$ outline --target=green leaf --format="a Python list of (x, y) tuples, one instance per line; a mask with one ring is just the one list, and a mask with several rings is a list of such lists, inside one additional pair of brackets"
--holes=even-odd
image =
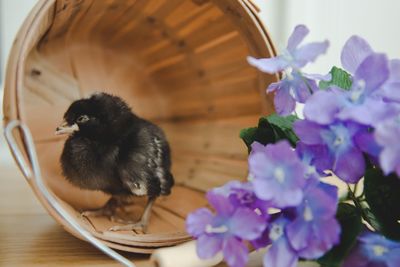
[(293, 124), (297, 119), (297, 117), (293, 115), (282, 117), (275, 114), (271, 114), (273, 115), (259, 118), (259, 122), (257, 127), (245, 128), (240, 131), (240, 137), (244, 142), (248, 148), (249, 153), (251, 150), (251, 144), (255, 141), (265, 145), (276, 142), (283, 139), (288, 140), (294, 147), (299, 138), (295, 134), (293, 130)]
[(245, 143), (248, 148), (251, 146), (252, 142), (254, 142), (256, 133), (258, 129), (257, 127), (252, 127), (248, 128), (245, 128), (240, 131), (240, 137)]
[(338, 208), (337, 214), (336, 216), (341, 226), (340, 243), (335, 246), (322, 257), (316, 261), (323, 267), (339, 267), (355, 243), (357, 237), (361, 231), (362, 227), (361, 216), (360, 212), (355, 206), (345, 203), (339, 203)]
[(364, 208), (364, 212), (367, 218), (368, 223), (372, 226), (375, 230), (380, 231), (382, 230), (382, 227), (380, 222), (372, 212), (370, 208)]
[(396, 240), (400, 240), (400, 223), (398, 222), (400, 219), (400, 179), (394, 174), (387, 176), (384, 175), (380, 169), (368, 169), (365, 175), (364, 183), (364, 187), (366, 200), (374, 217), (374, 223), (373, 227), (387, 237)]
[(277, 140), (281, 140), (285, 139), (288, 140), (294, 147), (298, 140), (299, 140), (293, 130), (293, 125), (296, 120), (298, 120), (298, 117), (294, 115), (290, 115), (285, 117), (279, 116), (275, 114), (273, 114), (264, 118), (268, 121), (275, 131)]
[(333, 67), (330, 72), (332, 76), (331, 80), (329, 81), (320, 81), (319, 86), (321, 89), (325, 89), (331, 86), (337, 86), (343, 89), (348, 90), (351, 88), (352, 82), (351, 75), (342, 69), (335, 67)]
[(245, 143), (248, 148), (249, 153), (251, 150), (251, 144), (255, 141), (256, 141), (265, 145), (269, 143), (271, 143), (275, 142), (274, 135), (274, 133), (271, 127), (266, 127), (261, 126), (257, 127), (254, 127), (242, 129), (240, 132), (240, 137)]

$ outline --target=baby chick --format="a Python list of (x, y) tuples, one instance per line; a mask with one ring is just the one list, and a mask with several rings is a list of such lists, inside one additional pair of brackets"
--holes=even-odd
[(122, 205), (130, 196), (148, 196), (148, 201), (140, 221), (122, 226), (115, 226), (110, 229), (114, 231), (123, 230), (139, 230), (146, 231), (153, 203), (158, 196), (170, 194), (174, 181), (173, 177), (170, 171), (171, 166), (170, 149), (163, 131), (156, 125), (135, 115), (128, 106), (121, 98), (104, 93), (98, 93), (90, 97), (73, 102), (64, 115), (64, 122), (56, 130), (56, 135), (68, 134), (60, 160), (63, 174), (71, 183), (80, 188), (85, 189), (102, 191), (113, 196), (110, 200), (102, 209), (82, 213), (86, 215), (99, 216), (103, 215), (108, 216), (114, 221), (121, 221), (114, 216), (117, 208)]

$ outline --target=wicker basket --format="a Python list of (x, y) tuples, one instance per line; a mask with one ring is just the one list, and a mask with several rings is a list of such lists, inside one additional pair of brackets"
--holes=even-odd
[[(68, 213), (79, 227), (90, 233), (107, 246), (122, 250), (145, 253), (150, 252), (155, 248), (180, 243), (189, 239), (184, 227), (186, 214), (205, 204), (204, 191), (233, 179), (243, 179), (246, 175), (246, 149), (238, 137), (239, 129), (256, 124), (259, 115), (272, 112), (271, 100), (264, 95), (265, 85), (277, 80), (276, 76), (262, 75), (246, 63), (246, 56), (269, 57), (275, 53), (268, 35), (257, 15), (257, 7), (249, 0), (41, 0), (33, 9), (16, 38), (9, 61), (5, 87), (4, 108), (5, 124), (13, 123), (17, 120), (28, 126), (33, 138), (31, 143), (27, 131), (9, 129), (17, 144), (11, 148), (31, 187), (50, 214), (71, 233), (82, 238), (82, 232), (77, 230), (60, 210)], [(65, 139), (54, 136), (54, 130), (62, 118), (63, 113), (72, 101), (88, 95), (95, 91), (104, 91), (118, 95), (125, 99), (137, 114), (158, 124), (164, 129), (171, 144), (173, 159), (173, 171), (177, 183), (171, 196), (159, 199), (154, 209), (148, 233), (119, 232), (115, 233), (106, 231), (113, 224), (105, 218), (83, 218), (79, 216), (81, 210), (101, 207), (110, 197), (98, 192), (81, 190), (68, 183), (61, 175), (59, 158)], [(35, 152), (31, 151), (33, 142), (36, 149), (39, 169), (35, 171)], [(142, 209), (139, 200), (131, 209)], [(37, 183), (42, 176), (44, 189)], [(46, 189), (51, 192), (49, 196), (45, 194)]]

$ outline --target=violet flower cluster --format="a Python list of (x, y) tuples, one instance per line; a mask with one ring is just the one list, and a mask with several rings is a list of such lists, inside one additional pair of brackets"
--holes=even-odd
[(329, 46), (329, 41), (311, 43), (298, 47), (304, 38), (308, 35), (309, 31), (305, 25), (298, 25), (289, 38), (287, 46), (282, 55), (271, 58), (256, 59), (252, 57), (248, 57), (248, 62), (262, 71), (271, 74), (279, 72), (283, 72), (283, 79), (279, 82), (270, 84), (266, 93), (275, 92), (275, 97), (274, 101), (276, 112), (280, 115), (287, 115), (293, 112), (296, 106), (296, 102), (303, 103), (310, 97), (312, 93), (319, 89), (314, 79), (330, 79), (329, 75), (306, 74), (301, 72), (301, 68), (311, 62), (315, 61), (318, 56), (326, 52)]
[[(252, 143), (252, 151), (249, 156), (249, 165), (251, 180), (246, 182), (233, 181), (220, 188), (215, 188), (208, 193), (207, 197), (216, 214), (206, 208), (200, 209), (189, 215), (187, 219), (187, 232), (197, 239), (197, 251), (199, 256), (203, 258), (212, 257), (221, 251), (229, 266), (236, 267), (245, 266), (248, 258), (248, 251), (245, 241), (249, 242), (254, 248), (260, 248), (271, 245), (264, 258), (264, 266), (296, 266), (299, 258), (312, 259), (320, 257), (339, 241), (340, 227), (335, 217), (338, 199), (336, 187), (321, 182), (315, 166), (309, 165), (308, 155), (300, 154), (293, 149), (287, 141), (283, 141), (265, 146), (257, 142)], [(271, 213), (271, 209), (277, 212)]]
[(400, 59), (389, 60), (385, 54), (375, 52), (365, 40), (358, 36), (352, 36), (346, 43), (342, 51), (341, 58), (343, 68), (352, 75), (352, 86), (348, 91), (333, 85), (322, 91), (316, 85), (316, 79), (325, 80), (330, 76), (307, 75), (301, 72), (300, 68), (313, 61), (321, 54), (325, 52), (328, 46), (329, 42), (313, 43), (296, 48), (309, 31), (301, 25), (296, 27), (288, 42), (287, 51), (281, 56), (265, 59), (259, 59), (249, 58), (249, 63), (265, 72), (272, 73), (279, 71), (290, 72), (280, 81), (269, 86), (267, 92), (275, 91), (275, 107), (279, 115), (286, 115), (294, 111), (295, 102), (304, 103), (304, 114), (305, 120), (299, 120), (295, 126), (295, 132), (307, 149), (323, 151), (323, 155), (315, 155), (324, 159), (321, 163), (325, 169), (331, 170), (343, 180), (350, 183), (356, 183), (364, 174), (366, 163), (362, 154), (367, 153), (371, 161), (378, 161), (385, 174), (395, 172), (400, 176), (400, 145), (396, 145), (396, 140), (400, 132)]
[(395, 242), (386, 238), (381, 235), (374, 233), (370, 231), (366, 230), (358, 237), (356, 245), (352, 249), (350, 254), (343, 263), (343, 267), (383, 266), (390, 267), (396, 267), (400, 265), (400, 242)]
[[(275, 107), (278, 114), (283, 116), (293, 113), (296, 103), (304, 103), (304, 119), (297, 119), (292, 128), (299, 139), (294, 148), (286, 139), (264, 145), (254, 140), (248, 159), (249, 179), (245, 182), (233, 181), (221, 187), (210, 190), (206, 196), (213, 210), (202, 208), (190, 214), (187, 219), (187, 230), (197, 241), (197, 252), (200, 258), (210, 258), (221, 252), (230, 267), (241, 267), (247, 265), (249, 248), (257, 249), (268, 247), (263, 260), (265, 267), (295, 267), (300, 259), (314, 260), (320, 258), (340, 242), (341, 228), (336, 216), (339, 201), (337, 187), (326, 183), (321, 180), (329, 170), (346, 183), (355, 184), (363, 177), (368, 166), (382, 169), (385, 175), (396, 173), (400, 177), (400, 144), (397, 140), (400, 134), (400, 60), (389, 60), (385, 54), (375, 52), (363, 38), (354, 35), (345, 43), (341, 56), (342, 65), (352, 80), (348, 89), (331, 82), (327, 88), (320, 89), (318, 82), (334, 80), (332, 75), (305, 74), (301, 69), (327, 51), (329, 41), (300, 45), (309, 30), (304, 25), (296, 27), (283, 54), (273, 58), (263, 59), (248, 58), (249, 63), (264, 72), (271, 73), (283, 72), (282, 80), (269, 86), (266, 93), (275, 93)], [(344, 266), (400, 266), (400, 243), (385, 238), (377, 233), (366, 231), (358, 237), (357, 242), (344, 262)]]

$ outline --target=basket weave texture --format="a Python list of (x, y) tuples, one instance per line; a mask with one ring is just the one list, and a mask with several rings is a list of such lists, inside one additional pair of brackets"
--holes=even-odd
[[(265, 96), (264, 90), (266, 85), (277, 80), (276, 76), (262, 75), (246, 63), (246, 56), (251, 55), (257, 57), (269, 57), (275, 54), (267, 32), (257, 16), (257, 7), (249, 0), (41, 0), (26, 19), (15, 41), (7, 69), (4, 103), (5, 123), (17, 119), (28, 125), (31, 129), (46, 185), (68, 211), (76, 217), (80, 224), (110, 247), (128, 251), (147, 253), (158, 247), (173, 245), (188, 240), (189, 236), (185, 232), (185, 218), (188, 213), (207, 204), (203, 194), (209, 188), (223, 184), (230, 180), (246, 178), (247, 165), (246, 161), (247, 151), (238, 137), (239, 129), (257, 124), (258, 116), (272, 112), (271, 100)], [(127, 101), (135, 113), (158, 124), (164, 129), (172, 149), (173, 172), (176, 182), (172, 195), (157, 201), (147, 234), (128, 232), (113, 233), (106, 231), (113, 223), (104, 218), (80, 218), (80, 211), (101, 207), (110, 197), (99, 192), (81, 190), (68, 183), (61, 174), (59, 158), (65, 139), (54, 136), (54, 130), (61, 120), (64, 112), (72, 101), (87, 96), (96, 91), (103, 91), (120, 96)], [(51, 215), (71, 233), (78, 236), (43, 199), (33, 181), (28, 181), (39, 199)], [(140, 215), (143, 200), (139, 200), (131, 207), (133, 216)], [(21, 150), (26, 153), (23, 138), (15, 132)]]

